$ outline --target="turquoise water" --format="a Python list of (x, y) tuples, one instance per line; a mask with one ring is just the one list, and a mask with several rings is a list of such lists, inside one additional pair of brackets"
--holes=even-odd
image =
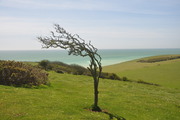
[[(58, 61), (60, 61), (69, 64), (78, 64), (84, 66), (88, 66), (89, 62), (89, 61), (88, 57), (82, 57), (78, 56), (68, 55), (68, 52), (64, 50), (30, 50), (26, 51), (20, 50), (22, 51), (0, 51), (0, 60), (6, 60), (25, 61), (31, 61), (35, 62), (43, 60)], [(114, 49), (111, 50), (99, 50), (99, 54), (101, 55), (102, 59), (102, 65), (104, 66), (119, 63), (123, 62), (140, 58), (145, 57), (159, 55), (176, 54), (180, 54), (180, 49)]]

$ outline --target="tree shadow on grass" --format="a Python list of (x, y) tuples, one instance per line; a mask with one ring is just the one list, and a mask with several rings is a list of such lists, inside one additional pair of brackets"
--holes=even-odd
[(115, 118), (118, 120), (127, 120), (123, 117), (115, 114), (110, 113), (106, 111), (102, 111), (102, 113), (104, 113), (108, 115), (109, 115), (109, 120), (113, 120)]
[(109, 120), (113, 120), (114, 118), (118, 120), (127, 120), (123, 117), (115, 114), (110, 113), (106, 110), (98, 111), (93, 111), (92, 109), (84, 108), (85, 109), (92, 112), (100, 112), (105, 114), (109, 116)]

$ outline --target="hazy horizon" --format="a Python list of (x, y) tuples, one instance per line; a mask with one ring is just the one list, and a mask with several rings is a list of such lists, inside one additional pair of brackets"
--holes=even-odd
[[(97, 49), (100, 50), (142, 50), (140, 49), (145, 50), (154, 50), (152, 49), (156, 50), (161, 49), (159, 50), (168, 49), (180, 49), (180, 48), (120, 48), (116, 49), (115, 47), (115, 49), (109, 48), (105, 49)], [(50, 48), (48, 49), (13, 49), (1, 50), (0, 48), (0, 51), (39, 51), (43, 50), (42, 51), (50, 50), (54, 51), (53, 50), (57, 51), (55, 50), (69, 51), (67, 50), (62, 49), (60, 48)]]
[[(64, 50), (16, 50), (4, 51), (0, 50), (0, 60), (9, 60), (22, 61), (37, 62), (43, 60), (55, 61), (59, 61), (63, 62), (67, 64), (76, 64), (84, 66), (88, 67), (87, 66), (89, 65), (89, 61), (88, 57), (83, 57), (83, 58), (80, 56), (68, 55), (68, 51)], [(101, 55), (102, 59), (102, 62), (103, 66), (113, 64), (124, 62), (140, 58), (151, 56), (163, 55), (176, 54), (180, 54), (180, 49), (101, 49), (97, 52)]]

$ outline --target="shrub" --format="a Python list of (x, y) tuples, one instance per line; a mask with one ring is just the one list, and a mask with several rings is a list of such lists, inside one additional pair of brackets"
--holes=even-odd
[(47, 70), (49, 65), (49, 61), (47, 60), (42, 60), (39, 64), (40, 66), (46, 70)]
[(122, 80), (123, 81), (129, 81), (127, 77), (123, 77)]
[(24, 64), (22, 62), (6, 61), (1, 61), (0, 64), (0, 84), (6, 85), (23, 86), (27, 86), (31, 87), (34, 86), (38, 86), (42, 84), (48, 85), (46, 84), (50, 83), (48, 81), (48, 74), (40, 69), (30, 65)]
[(110, 73), (102, 72), (100, 78), (108, 79), (117, 80), (121, 80), (121, 78), (117, 75), (114, 73)]
[(160, 86), (158, 84), (146, 82), (142, 80), (138, 80), (137, 83), (145, 84), (150, 85)]
[(87, 74), (89, 71), (85, 68), (79, 65), (74, 64), (70, 65), (70, 66), (72, 70), (72, 73), (76, 75), (87, 75)]

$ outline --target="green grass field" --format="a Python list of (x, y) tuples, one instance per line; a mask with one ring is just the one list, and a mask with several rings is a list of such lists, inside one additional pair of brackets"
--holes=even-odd
[[(146, 82), (148, 82), (158, 84), (165, 87), (177, 88), (178, 90), (180, 87), (180, 59), (174, 59), (176, 60), (171, 60), (158, 62), (150, 63), (146, 63), (136, 62), (139, 60), (135, 60), (127, 62), (109, 66), (104, 67), (103, 70), (106, 72), (113, 72), (119, 75), (120, 76), (125, 76), (130, 79), (135, 81), (142, 80)], [(159, 56), (155, 56), (156, 57), (151, 57), (145, 58), (145, 60), (159, 57)], [(164, 56), (160, 56), (161, 57), (166, 57)], [(168, 54), (167, 56), (169, 56)]]
[[(117, 120), (109, 115), (101, 112), (93, 112), (83, 108), (89, 108), (93, 103), (93, 82), (92, 78), (88, 76), (84, 76), (65, 74), (60, 74), (53, 72), (49, 72), (49, 78), (51, 82), (51, 86), (42, 86), (36, 89), (34, 88), (26, 88), (7, 86), (0, 85), (0, 120)], [(99, 87), (99, 106), (106, 111), (120, 118), (124, 118), (127, 120), (180, 120), (180, 90), (174, 88), (178, 88), (173, 84), (169, 85), (167, 80), (166, 84), (162, 84), (164, 79), (169, 80), (165, 78), (165, 74), (163, 78), (154, 80), (155, 82), (160, 81), (161, 86), (157, 86), (142, 84), (131, 82), (127, 82), (112, 80), (101, 79)], [(146, 78), (147, 74), (154, 72), (158, 72), (162, 72), (165, 68), (173, 71), (164, 73), (172, 77), (172, 72), (176, 76), (173, 78), (178, 78), (178, 75), (176, 75), (172, 67), (177, 70), (179, 70), (179, 60), (173, 60), (171, 61), (166, 61), (158, 63), (146, 64), (148, 63), (141, 63), (145, 65), (137, 65), (141, 64), (134, 61), (120, 64), (114, 66), (105, 67), (104, 70), (106, 71), (113, 70), (120, 75), (126, 75), (129, 79), (131, 76), (133, 80), (140, 79), (151, 82), (155, 77), (151, 75), (152, 79), (134, 78), (133, 73), (135, 77), (140, 73), (143, 72), (145, 78)], [(125, 68), (121, 66), (130, 66)], [(176, 79), (176, 84), (178, 83)]]

